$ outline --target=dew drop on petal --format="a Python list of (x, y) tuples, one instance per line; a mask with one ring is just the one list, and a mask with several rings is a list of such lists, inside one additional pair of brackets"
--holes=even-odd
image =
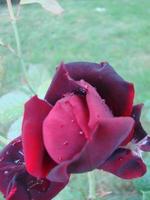
[(7, 169), (5, 172), (4, 170), (4, 174), (8, 174), (8, 173)]
[(2, 158), (4, 157), (0, 158), (0, 162), (3, 161), (4, 158)]
[(80, 131), (79, 134), (82, 135), (83, 135), (83, 131)]
[(68, 141), (66, 141), (62, 144), (67, 145), (68, 145)]

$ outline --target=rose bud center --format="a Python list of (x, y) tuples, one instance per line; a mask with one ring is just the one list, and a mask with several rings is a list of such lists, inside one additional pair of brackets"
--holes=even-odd
[(72, 94), (68, 95), (58, 101), (57, 102), (44, 121), (43, 128), (43, 133), (44, 143), (47, 150), (47, 151), (52, 158), (52, 159), (58, 163), (62, 162), (62, 161), (71, 159), (74, 155), (81, 151), (81, 150), (85, 143), (90, 133), (88, 126), (88, 112), (85, 99), (83, 97)]

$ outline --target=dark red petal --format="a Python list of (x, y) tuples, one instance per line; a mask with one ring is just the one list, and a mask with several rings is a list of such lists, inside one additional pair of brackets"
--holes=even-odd
[(99, 167), (99, 169), (103, 169), (103, 170), (111, 173), (124, 179), (130, 179), (137, 178), (143, 176), (146, 172), (146, 167), (144, 163), (140, 157), (139, 157), (130, 150), (128, 149), (120, 148), (116, 150), (104, 164)]
[(42, 128), (43, 122), (46, 116), (47, 116), (51, 109), (51, 107), (46, 101), (38, 99), (37, 96), (33, 96), (25, 105), (25, 108), (23, 121), (22, 126), (22, 138), (25, 161), (28, 172), (34, 176), (39, 177), (45, 177), (48, 172), (55, 164), (53, 160), (49, 157), (45, 149), (43, 141)]
[(135, 105), (133, 108), (132, 112), (132, 116), (135, 120), (135, 128), (133, 138), (134, 138), (136, 142), (138, 142), (147, 136), (147, 134), (143, 128), (140, 121), (141, 112), (142, 110), (143, 104), (137, 104), (139, 105)]
[(10, 183), (8, 189), (7, 200), (33, 200), (31, 199), (38, 200), (47, 200), (51, 199), (55, 196), (64, 188), (67, 183), (68, 182), (64, 183), (50, 182), (49, 180), (45, 179), (37, 179), (26, 172), (24, 171), (22, 171), (15, 176), (14, 177)]
[[(107, 62), (103, 62), (99, 64), (86, 62), (73, 62), (75, 63), (71, 63), (65, 64), (65, 68), (68, 72), (71, 78), (75, 80), (79, 80), (83, 79), (84, 80), (96, 88), (101, 97), (106, 100), (106, 103), (113, 112), (114, 116), (128, 116), (131, 114), (133, 102), (134, 94), (134, 89), (133, 84), (127, 82), (121, 78)], [(54, 79), (58, 76), (56, 72)], [(51, 86), (52, 88), (53, 86), (53, 82)]]
[(112, 113), (108, 107), (105, 103), (104, 101), (99, 95), (94, 87), (93, 87), (89, 84), (83, 80), (82, 80), (78, 83), (82, 86), (87, 89), (86, 100), (87, 108), (88, 106), (89, 118), (88, 125), (91, 130), (93, 130), (97, 124), (97, 122), (99, 122), (101, 118), (108, 118), (113, 117)]
[(77, 107), (77, 109), (81, 117), (81, 113), (83, 111), (78, 109), (82, 108), (82, 106), (80, 100), (80, 98), (76, 96), (70, 96), (70, 95), (63, 98), (57, 102), (53, 108), (44, 121), (43, 130), (44, 143), (47, 150), (47, 151), (52, 158), (54, 160), (58, 163), (62, 162), (62, 161), (71, 159), (73, 156), (81, 150), (86, 141), (86, 139), (82, 129), (79, 126), (75, 117), (71, 103), (75, 103), (73, 102), (76, 101), (76, 104), (73, 105)]
[(76, 154), (72, 160), (63, 162), (52, 170), (49, 174), (48, 177), (50, 180), (61, 181), (67, 180), (69, 172), (70, 173), (79, 173), (86, 172), (92, 170), (96, 168), (106, 161), (109, 157), (122, 142), (128, 135), (133, 127), (134, 123), (133, 119), (129, 117), (119, 117), (117, 118), (110, 118), (102, 119), (97, 129), (93, 134), (93, 136), (90, 141), (89, 139), (86, 144), (80, 153)]
[(4, 180), (2, 181), (0, 181), (0, 191), (5, 195), (6, 195), (8, 184), (9, 186), (9, 183), (15, 174), (22, 169), (23, 161), (24, 163), (22, 148), (21, 142), (21, 138), (19, 137), (7, 145), (0, 153), (0, 180)]
[(145, 138), (141, 140), (138, 144), (138, 146), (141, 150), (146, 152), (150, 152), (150, 137), (148, 136), (145, 137)]
[(82, 95), (86, 94), (86, 90), (82, 87), (75, 81), (71, 78), (65, 68), (65, 65), (62, 63), (61, 63), (57, 70), (52, 82), (46, 94), (45, 98), (50, 104), (54, 105), (56, 102), (58, 100), (63, 97), (66, 93), (75, 93), (81, 95)]
[(8, 144), (0, 154), (0, 181), (0, 191), (3, 193), (7, 200), (34, 200), (32, 199), (39, 200), (48, 200), (52, 198), (60, 191), (64, 188), (67, 183), (68, 182), (51, 182), (48, 180), (44, 178), (45, 179), (38, 179), (32, 176), (26, 171), (24, 163), (24, 159), (22, 149), (22, 144), (21, 139), (20, 137), (15, 139), (15, 140)]
[(93, 135), (93, 137), (88, 141), (86, 146), (84, 148), (80, 154), (80, 158), (79, 158), (74, 162), (72, 164), (69, 168), (69, 172), (79, 173), (82, 172), (88, 171), (94, 169), (99, 165), (104, 162), (129, 134), (134, 124), (134, 121), (129, 117), (117, 117), (115, 118), (109, 118), (101, 119), (101, 120), (97, 129)]
[(138, 105), (134, 105), (132, 110), (132, 114), (131, 114), (135, 121), (136, 122), (140, 121), (140, 118), (143, 106), (145, 105), (142, 104), (136, 104)]

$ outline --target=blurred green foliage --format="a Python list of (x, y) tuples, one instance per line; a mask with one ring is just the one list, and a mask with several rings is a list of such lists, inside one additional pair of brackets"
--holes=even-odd
[[(150, 17), (149, 6), (150, 8), (150, 1), (146, 0), (112, 0), (114, 1), (107, 0), (103, 1), (95, 0), (62, 0), (61, 5), (65, 10), (63, 14), (59, 16), (55, 16), (47, 12), (38, 5), (29, 5), (21, 6), (20, 13), (17, 5), (14, 12), (19, 15), (17, 22), (20, 36), (23, 55), (28, 70), (27, 74), (28, 80), (38, 95), (42, 98), (48, 86), (55, 71), (55, 67), (62, 61), (67, 62), (80, 60), (85, 61), (100, 62), (106, 60), (126, 79), (134, 83), (136, 92), (135, 102), (145, 102), (145, 107), (142, 117), (142, 121), (147, 131), (150, 131), (150, 94), (149, 90), (150, 82), (150, 70), (149, 66), (150, 60), (150, 47), (149, 43), (150, 27), (149, 21)], [(24, 103), (31, 95), (26, 85), (22, 69), (18, 58), (15, 54), (16, 45), (13, 31), (8, 14), (7, 8), (4, 5), (0, 7), (0, 100), (0, 134), (6, 136), (6, 133), (10, 139), (19, 134), (21, 118)], [(124, 181), (112, 175), (102, 172), (95, 171), (97, 182), (97, 200), (101, 199), (106, 200), (146, 200), (150, 199), (150, 185), (148, 184), (150, 179), (150, 170), (148, 167), (148, 173), (142, 178), (135, 181)], [(60, 193), (56, 200), (63, 200), (86, 199), (88, 188), (86, 175), (72, 176), (72, 180), (65, 190)], [(146, 157), (148, 161), (150, 157)]]

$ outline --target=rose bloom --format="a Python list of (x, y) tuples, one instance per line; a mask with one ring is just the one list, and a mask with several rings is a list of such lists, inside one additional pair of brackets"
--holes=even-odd
[(38, 98), (37, 96), (33, 96), (25, 105), (21, 136), (10, 143), (0, 154), (0, 177), (2, 181), (0, 184), (0, 189), (5, 196), (7, 200), (39, 200), (47, 200), (51, 199), (61, 190), (65, 187), (69, 180), (70, 174), (82, 173), (97, 169), (103, 170), (111, 173), (124, 179), (131, 179), (141, 177), (146, 171), (146, 167), (141, 157), (141, 151), (150, 151), (150, 140), (140, 123), (140, 117), (143, 104), (133, 105), (134, 95), (134, 88), (132, 83), (127, 82), (119, 76), (107, 62), (103, 62), (99, 64), (86, 62), (75, 62), (66, 64), (61, 63), (43, 100)]

